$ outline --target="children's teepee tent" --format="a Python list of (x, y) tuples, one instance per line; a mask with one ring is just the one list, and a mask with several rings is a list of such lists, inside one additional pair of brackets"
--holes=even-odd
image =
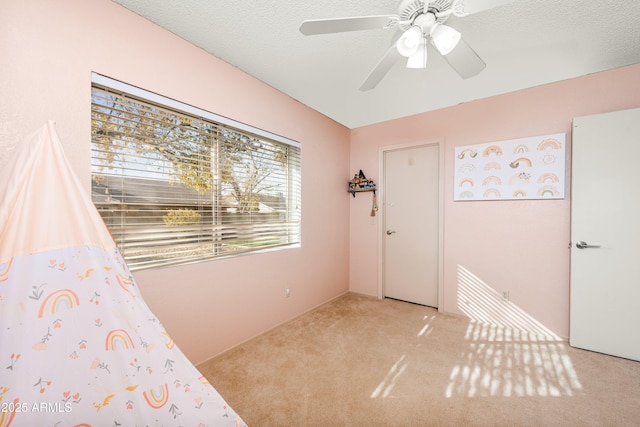
[(92, 202), (68, 165), (51, 121), (20, 145), (14, 156), (0, 171), (0, 406), (0, 427), (19, 426), (240, 426), (245, 424), (177, 347), (144, 302), (128, 269)]

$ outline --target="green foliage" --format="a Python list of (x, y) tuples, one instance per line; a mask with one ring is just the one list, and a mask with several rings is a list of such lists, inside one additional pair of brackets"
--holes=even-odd
[(147, 165), (157, 165), (158, 169), (165, 168), (170, 170), (170, 180), (190, 187), (202, 193), (217, 191), (214, 187), (217, 177), (223, 196), (228, 195), (235, 201), (238, 212), (250, 212), (258, 210), (261, 192), (272, 190), (277, 186), (269, 178), (272, 173), (286, 168), (286, 149), (258, 138), (177, 112), (153, 106), (121, 94), (111, 93), (96, 88), (92, 98), (92, 143), (103, 167), (112, 168), (127, 162), (128, 157), (144, 158)]
[(197, 212), (189, 209), (178, 209), (174, 210), (169, 210), (163, 217), (164, 223), (168, 226), (180, 226), (195, 225), (199, 224), (201, 219), (201, 215)]

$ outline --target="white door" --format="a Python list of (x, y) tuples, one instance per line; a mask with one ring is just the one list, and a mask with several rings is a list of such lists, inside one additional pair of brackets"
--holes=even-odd
[(640, 275), (638, 271), (640, 254), (640, 109), (574, 118), (573, 131), (571, 225), (571, 269), (570, 344), (577, 347), (640, 361)]
[(438, 306), (440, 203), (440, 146), (436, 144), (383, 151), (383, 236), (383, 288), (384, 296), (434, 307)]

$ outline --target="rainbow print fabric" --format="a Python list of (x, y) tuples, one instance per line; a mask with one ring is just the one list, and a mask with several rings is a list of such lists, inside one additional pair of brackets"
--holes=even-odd
[(65, 160), (51, 122), (40, 131), (33, 134), (22, 147), (22, 151), (0, 173), (0, 427), (45, 426), (72, 427), (242, 426), (246, 425), (174, 343), (142, 298), (135, 281), (88, 196), (83, 191)]
[(118, 250), (106, 251), (100, 248), (83, 246), (20, 256), (0, 265), (0, 358), (1, 363), (0, 385), (0, 427), (19, 426), (231, 426), (244, 425), (239, 417), (177, 347), (144, 302)]

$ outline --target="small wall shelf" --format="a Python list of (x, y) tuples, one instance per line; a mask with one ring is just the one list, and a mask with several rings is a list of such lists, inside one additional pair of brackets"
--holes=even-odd
[(348, 191), (352, 194), (355, 199), (356, 192), (368, 192), (373, 191), (375, 197), (376, 186), (373, 180), (367, 179), (362, 170), (360, 170), (359, 173), (355, 174), (353, 179), (349, 181), (349, 187)]
[(371, 217), (375, 216), (378, 209), (376, 199), (376, 186), (373, 180), (367, 179), (364, 174), (362, 170), (360, 170), (359, 173), (355, 174), (353, 179), (349, 181), (349, 185), (348, 190), (352, 195), (355, 199), (356, 193), (363, 192), (373, 192), (373, 202), (371, 212)]
[(374, 192), (374, 195), (377, 188), (374, 185), (373, 187), (365, 188), (349, 188), (349, 190), (348, 191), (353, 195), (351, 196), (355, 197), (356, 193), (365, 192)]

